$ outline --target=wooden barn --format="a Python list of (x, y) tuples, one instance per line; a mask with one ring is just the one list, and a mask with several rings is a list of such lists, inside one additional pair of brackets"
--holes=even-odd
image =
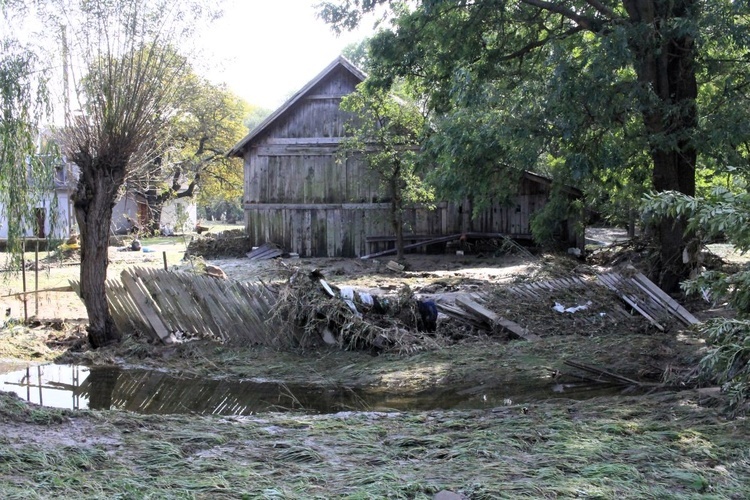
[[(395, 239), (389, 221), (389, 206), (379, 195), (377, 182), (362, 160), (354, 156), (342, 161), (337, 155), (338, 146), (345, 134), (345, 124), (350, 116), (339, 109), (341, 99), (353, 91), (366, 76), (345, 58), (339, 57), (238, 143), (227, 154), (244, 159), (244, 203), (246, 230), (253, 246), (271, 242), (304, 256), (331, 257), (349, 257), (362, 256), (394, 245)], [(471, 221), (471, 206), (441, 201), (432, 209), (414, 207), (405, 211), (405, 243), (412, 243), (469, 232), (480, 233), (502, 233), (510, 237), (530, 238), (530, 215), (545, 204), (550, 190), (551, 180), (528, 172), (522, 179), (514, 206), (492, 206)], [(565, 234), (571, 246), (582, 246), (576, 235)]]

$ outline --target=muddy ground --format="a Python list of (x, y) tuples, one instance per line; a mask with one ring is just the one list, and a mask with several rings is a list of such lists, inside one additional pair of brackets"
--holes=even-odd
[[(638, 380), (648, 387), (637, 395), (618, 394), (581, 400), (515, 397), (496, 407), (470, 411), (347, 412), (318, 416), (299, 409), (291, 413), (265, 413), (249, 416), (141, 415), (120, 411), (74, 411), (39, 408), (7, 395), (0, 396), (0, 493), (3, 498), (430, 498), (444, 489), (465, 498), (555, 498), (559, 497), (632, 498), (747, 498), (750, 494), (750, 431), (744, 418), (729, 420), (723, 416), (714, 392), (684, 386), (684, 381), (706, 349), (701, 334), (674, 323), (663, 333), (640, 318), (597, 326), (540, 314), (552, 304), (494, 303), (496, 310), (534, 320), (543, 337), (539, 342), (514, 341), (496, 332), (472, 331), (458, 320), (442, 316), (431, 349), (423, 346), (411, 353), (342, 351), (328, 346), (303, 351), (231, 346), (201, 341), (169, 346), (154, 345), (140, 336), (127, 337), (121, 345), (93, 351), (84, 342), (85, 308), (68, 292), (48, 292), (40, 302), (38, 326), (29, 328), (9, 322), (0, 334), (0, 357), (6, 369), (46, 361), (155, 368), (180, 376), (266, 380), (334, 387), (368, 387), (403, 395), (443, 387), (460, 387), (477, 394), (506, 384), (551, 384), (577, 372), (564, 362), (575, 359)], [(606, 263), (583, 263), (566, 255), (529, 255), (485, 251), (478, 255), (409, 255), (403, 273), (387, 269), (388, 258), (366, 261), (347, 259), (285, 259), (278, 261), (214, 260), (232, 279), (280, 280), (293, 268), (319, 269), (330, 283), (388, 295), (407, 285), (419, 296), (450, 300), (453, 293), (496, 294), (509, 284), (576, 275), (585, 277), (606, 269)], [(202, 264), (180, 262), (184, 243), (158, 242), (150, 254), (111, 251), (110, 277), (130, 265), (162, 266), (162, 252), (167, 252), (168, 265), (188, 269)], [(41, 288), (53, 288), (75, 274), (75, 266), (49, 265)], [(685, 303), (701, 318), (723, 313), (691, 299)], [(16, 320), (23, 309), (16, 297), (3, 298)]]

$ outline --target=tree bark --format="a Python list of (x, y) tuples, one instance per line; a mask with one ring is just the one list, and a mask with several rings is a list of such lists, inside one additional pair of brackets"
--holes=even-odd
[(394, 171), (389, 180), (391, 195), (391, 221), (396, 240), (395, 242), (397, 253), (397, 261), (402, 262), (405, 256), (403, 230), (403, 197), (401, 187), (401, 166), (397, 164)]
[[(691, 196), (695, 194), (695, 168), (697, 160), (697, 152), (691, 137), (697, 128), (696, 100), (698, 93), (695, 64), (696, 49), (693, 39), (685, 33), (677, 34), (671, 22), (681, 17), (691, 18), (690, 11), (695, 8), (695, 0), (677, 0), (673, 2), (663, 2), (656, 0), (624, 0), (624, 5), (637, 34), (631, 40), (636, 72), (644, 90), (643, 111), (644, 123), (649, 134), (653, 169), (652, 177), (654, 189), (658, 192), (674, 190)], [(651, 274), (665, 291), (672, 292), (678, 290), (680, 281), (689, 275), (689, 265), (681, 261), (686, 239), (685, 231), (686, 221), (679, 219), (666, 219), (661, 221), (656, 233), (660, 249), (659, 258)], [(649, 97), (655, 95), (657, 102), (650, 102)]]
[(99, 166), (93, 162), (78, 162), (81, 172), (74, 200), (75, 212), (80, 231), (81, 249), (81, 268), (80, 275), (81, 295), (85, 305), (89, 319), (88, 334), (89, 342), (93, 348), (98, 348), (121, 340), (121, 336), (115, 325), (109, 310), (105, 292), (105, 285), (109, 260), (108, 255), (109, 231), (116, 194), (124, 179), (125, 166)]

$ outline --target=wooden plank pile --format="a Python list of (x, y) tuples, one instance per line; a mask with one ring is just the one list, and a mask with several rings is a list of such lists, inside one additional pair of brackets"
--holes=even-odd
[(284, 254), (283, 250), (276, 245), (271, 243), (266, 243), (245, 254), (249, 260), (267, 260), (275, 258), (280, 257)]
[(684, 324), (690, 326), (699, 322), (690, 312), (676, 302), (645, 276), (631, 268), (630, 270), (631, 275), (627, 276), (616, 272), (604, 274), (597, 276), (598, 282), (614, 292), (626, 303), (661, 331), (665, 330), (663, 323), (671, 317), (676, 318)]
[(467, 297), (457, 297), (456, 301), (463, 309), (486, 321), (492, 327), (498, 327), (507, 332), (510, 338), (520, 339), (530, 341), (535, 341), (540, 339), (540, 337), (530, 332), (516, 323), (500, 316), (474, 301)]

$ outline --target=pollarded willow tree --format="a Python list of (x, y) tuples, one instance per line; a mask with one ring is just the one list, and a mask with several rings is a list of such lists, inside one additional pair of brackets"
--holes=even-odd
[(167, 146), (170, 120), (178, 108), (182, 78), (187, 69), (187, 61), (174, 49), (190, 36), (192, 27), (207, 14), (201, 3), (175, 0), (98, 0), (74, 1), (58, 0), (48, 12), (53, 22), (65, 25), (73, 63), (80, 63), (83, 77), (74, 83), (80, 109), (60, 135), (63, 149), (68, 158), (80, 168), (80, 175), (73, 201), (81, 237), (81, 293), (89, 318), (89, 340), (94, 348), (119, 340), (120, 336), (110, 314), (105, 294), (105, 285), (108, 262), (108, 246), (113, 207), (119, 190), (128, 175), (162, 155)]
[[(401, 76), (421, 83), (439, 129), (431, 141), (446, 186), (484, 196), (493, 195), (493, 179), (504, 177), (503, 170), (556, 168), (567, 172), (567, 181), (580, 185), (592, 181), (599, 170), (648, 169), (653, 190), (695, 194), (696, 170), (709, 163), (714, 167), (748, 161), (748, 64), (750, 7), (746, 2), (686, 0), (425, 0), (406, 4), (389, 0), (324, 1), (320, 15), (338, 29), (353, 27), (367, 13), (384, 4), (393, 7), (393, 27), (375, 36), (371, 43), (371, 84), (386, 86)], [(665, 290), (674, 291), (689, 269), (681, 257), (687, 241), (685, 221), (681, 217), (664, 220), (655, 230), (660, 250), (653, 273)], [(472, 185), (481, 178), (485, 185)]]

